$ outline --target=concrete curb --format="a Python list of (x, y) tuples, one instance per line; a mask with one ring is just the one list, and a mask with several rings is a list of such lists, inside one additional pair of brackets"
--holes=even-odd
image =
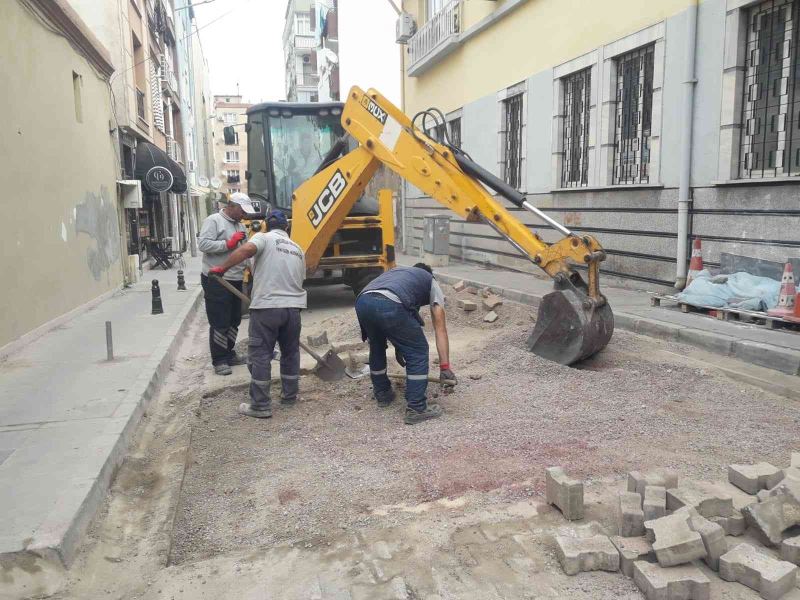
[[(709, 352), (736, 359), (791, 375), (800, 375), (800, 352), (778, 346), (740, 339), (727, 335), (687, 327), (664, 321), (642, 317), (636, 314), (614, 311), (614, 327), (643, 335), (688, 344)], [(513, 301), (528, 305), (538, 309), (542, 296), (510, 288), (503, 288), (477, 280), (449, 275), (439, 271), (435, 274), (438, 280), (451, 285), (460, 281), (477, 288), (490, 287), (501, 296)]]
[[(198, 285), (188, 292), (190, 299), (180, 310), (174, 323), (155, 346), (143, 370), (113, 415), (103, 435), (116, 436), (116, 440), (98, 475), (87, 487), (84, 498), (79, 509), (66, 524), (56, 516), (45, 522), (35, 533), (24, 552), (16, 553), (19, 557), (30, 552), (46, 560), (69, 567), (73, 560), (80, 542), (107, 493), (116, 470), (122, 462), (138, 425), (151, 400), (155, 397), (174, 360), (184, 332), (191, 318), (196, 313), (202, 297), (202, 288)], [(4, 560), (14, 561), (14, 554), (3, 556)]]

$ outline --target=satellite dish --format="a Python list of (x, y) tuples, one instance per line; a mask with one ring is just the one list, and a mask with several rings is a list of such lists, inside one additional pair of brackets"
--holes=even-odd
[(216, 190), (219, 189), (222, 185), (222, 181), (217, 177), (212, 177), (210, 181), (211, 187)]
[(317, 50), (317, 55), (323, 59), (331, 64), (338, 64), (339, 60), (335, 52), (328, 48), (322, 48)]
[(209, 180), (206, 176), (201, 176), (198, 181), (200, 185), (204, 187), (208, 187), (209, 185)]

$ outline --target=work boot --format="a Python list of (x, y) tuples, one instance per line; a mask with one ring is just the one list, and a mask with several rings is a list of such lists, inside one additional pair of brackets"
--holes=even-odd
[(238, 412), (243, 415), (256, 418), (272, 418), (272, 412), (271, 408), (260, 410), (255, 409), (248, 403), (244, 402), (239, 405)]
[(411, 408), (407, 408), (404, 419), (404, 424), (416, 424), (431, 419), (439, 417), (444, 413), (438, 404), (429, 404), (424, 411), (417, 411)]
[(239, 354), (234, 353), (228, 361), (228, 365), (232, 367), (233, 366), (247, 365), (247, 359)]
[(373, 396), (377, 403), (379, 407), (384, 408), (389, 406), (393, 402), (395, 398), (395, 392), (391, 388), (383, 392), (373, 392)]
[(299, 401), (299, 397), (296, 395), (292, 397), (288, 398), (287, 398), (282, 395), (281, 394), (280, 403), (285, 406), (290, 406), (295, 405)]
[(232, 374), (232, 370), (230, 366), (226, 363), (221, 363), (214, 366), (214, 370), (215, 374), (219, 375), (223, 375), (223, 376)]

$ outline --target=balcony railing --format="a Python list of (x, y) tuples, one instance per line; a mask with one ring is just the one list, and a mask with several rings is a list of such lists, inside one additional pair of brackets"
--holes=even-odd
[(166, 138), (166, 143), (167, 153), (170, 158), (176, 162), (181, 163), (183, 162), (182, 150), (180, 144), (173, 137), (168, 135)]
[(167, 55), (162, 55), (161, 59), (160, 72), (162, 82), (166, 90), (173, 96), (177, 96), (178, 88), (177, 80), (171, 66)]
[(146, 121), (146, 114), (145, 109), (146, 103), (145, 99), (146, 99), (145, 93), (140, 89), (136, 88), (136, 98), (137, 116), (144, 121)]
[(462, 10), (463, 0), (452, 0), (447, 3), (414, 34), (408, 42), (409, 61), (408, 75), (415, 76), (420, 74), (432, 66), (457, 46), (462, 24)]

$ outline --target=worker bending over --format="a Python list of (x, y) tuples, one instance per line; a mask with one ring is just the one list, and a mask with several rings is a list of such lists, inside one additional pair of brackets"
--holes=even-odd
[(256, 234), (236, 251), (221, 265), (211, 269), (210, 273), (221, 275), (250, 257), (255, 257), (254, 262), (249, 332), (250, 403), (242, 403), (238, 409), (242, 415), (259, 418), (272, 417), (270, 391), (271, 367), (276, 341), (281, 350), (280, 371), (282, 392), (281, 404), (294, 405), (298, 396), (300, 357), (299, 350), (301, 326), (300, 310), (306, 308), (307, 295), (302, 286), (305, 275), (305, 257), (301, 248), (289, 238), (287, 217), (280, 211), (274, 210), (266, 218), (268, 232)]
[(437, 403), (428, 405), (426, 395), (429, 367), (429, 346), (422, 328), (424, 323), (419, 313), (420, 306), (430, 305), (436, 344), (440, 362), (440, 377), (444, 384), (455, 385), (456, 379), (449, 365), (449, 346), (442, 290), (434, 278), (430, 267), (422, 262), (410, 267), (396, 267), (375, 278), (358, 296), (355, 307), (364, 340), (369, 340), (370, 349), (369, 364), (374, 396), (379, 406), (388, 406), (395, 398), (387, 373), (387, 361), (386, 356), (387, 340), (393, 344), (401, 364), (406, 363), (406, 410), (404, 422), (409, 425), (440, 416), (443, 412)]
[[(232, 373), (231, 366), (244, 364), (244, 360), (233, 352), (241, 319), (241, 301), (227, 290), (219, 283), (208, 277), (209, 270), (223, 263), (246, 237), (245, 227), (239, 222), (247, 214), (257, 213), (246, 193), (233, 193), (229, 203), (217, 213), (210, 215), (204, 220), (198, 238), (198, 248), (203, 253), (201, 283), (204, 292), (206, 311), (209, 324), (209, 341), (212, 363), (215, 373), (219, 375), (228, 375)], [(244, 265), (229, 269), (224, 278), (241, 292), (242, 286)]]

